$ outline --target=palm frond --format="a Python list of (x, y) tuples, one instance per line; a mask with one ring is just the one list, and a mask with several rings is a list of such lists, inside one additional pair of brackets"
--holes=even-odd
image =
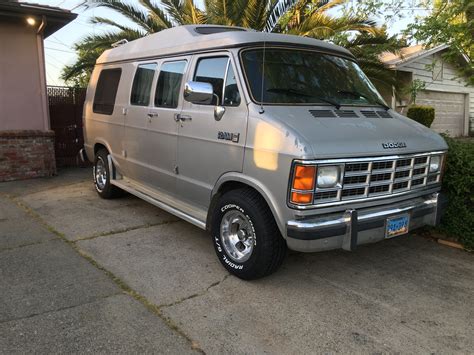
[[(159, 7), (149, 0), (139, 0), (139, 3), (147, 10), (149, 19), (153, 20), (153, 21), (159, 28), (164, 29), (174, 27), (172, 22), (165, 11)], [(159, 31), (154, 31), (157, 32)]]
[(152, 21), (150, 21), (150, 18), (144, 10), (120, 0), (88, 0), (88, 5), (91, 7), (103, 7), (108, 8), (122, 15), (130, 20), (135, 23), (148, 33), (157, 32), (158, 26)]

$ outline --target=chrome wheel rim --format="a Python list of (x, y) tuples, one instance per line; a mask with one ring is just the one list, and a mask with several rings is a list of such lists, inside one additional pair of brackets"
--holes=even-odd
[(104, 162), (102, 158), (103, 157), (98, 157), (94, 169), (94, 173), (95, 181), (97, 188), (101, 191), (105, 188), (107, 180), (107, 170)]
[(221, 239), (223, 247), (229, 257), (234, 261), (241, 263), (245, 262), (251, 257), (255, 244), (255, 235), (252, 223), (247, 216), (239, 211), (232, 210), (225, 213), (221, 221), (220, 230)]

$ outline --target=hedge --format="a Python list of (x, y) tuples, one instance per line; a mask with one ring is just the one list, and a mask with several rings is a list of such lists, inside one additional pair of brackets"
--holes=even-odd
[(443, 191), (446, 193), (449, 200), (447, 210), (441, 221), (441, 230), (452, 236), (456, 237), (464, 246), (468, 250), (474, 250), (474, 141), (454, 139), (449, 137), (444, 137), (449, 146), (449, 150), (447, 160), (447, 164), (443, 180)]
[(435, 117), (435, 110), (434, 108), (429, 106), (413, 105), (408, 109), (407, 114), (408, 117), (426, 126), (426, 127), (430, 127)]

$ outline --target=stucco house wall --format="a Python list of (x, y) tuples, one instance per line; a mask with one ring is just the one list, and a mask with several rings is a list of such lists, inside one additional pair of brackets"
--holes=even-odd
[(45, 71), (43, 59), (43, 41), (38, 39), (35, 28), (29, 26), (0, 22), (0, 131), (7, 130), (49, 130), (48, 108), (46, 96), (46, 82), (44, 76)]
[(10, 0), (2, 0), (0, 4), (0, 182), (4, 181), (54, 175), (56, 169), (54, 147), (54, 133), (50, 129), (43, 42), (44, 38), (50, 35), (74, 19), (77, 15), (69, 11), (54, 7)]

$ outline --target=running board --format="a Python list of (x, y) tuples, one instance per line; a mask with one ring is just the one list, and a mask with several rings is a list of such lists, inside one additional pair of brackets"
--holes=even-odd
[(110, 181), (112, 185), (116, 186), (123, 190), (128, 192), (133, 195), (137, 197), (178, 217), (202, 229), (206, 230), (206, 223), (203, 221), (164, 202), (163, 202), (156, 198), (145, 192), (139, 191), (131, 181), (127, 181), (127, 179), (122, 179), (118, 180), (112, 179)]

